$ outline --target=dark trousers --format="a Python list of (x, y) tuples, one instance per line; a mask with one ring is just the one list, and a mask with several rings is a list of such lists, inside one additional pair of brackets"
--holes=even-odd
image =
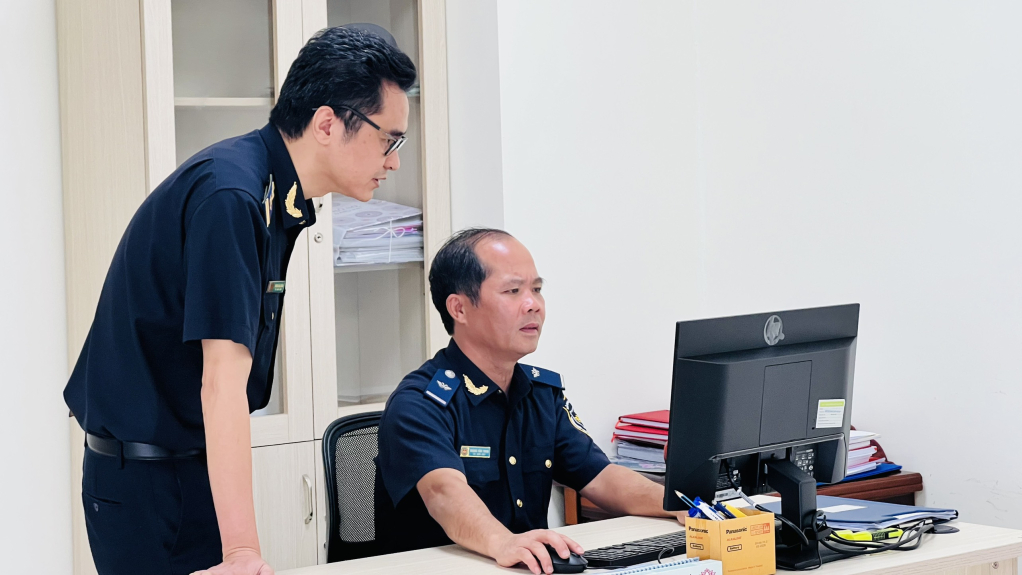
[(127, 460), (99, 454), (86, 448), (84, 461), (83, 500), (88, 535), (94, 561), (100, 575), (187, 575), (194, 571), (209, 568), (222, 561), (221, 541), (211, 493), (205, 459), (201, 457), (185, 459), (150, 461)]

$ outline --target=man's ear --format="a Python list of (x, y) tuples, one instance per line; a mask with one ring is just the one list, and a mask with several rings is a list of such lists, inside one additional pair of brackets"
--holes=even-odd
[(326, 145), (330, 142), (332, 131), (338, 129), (343, 129), (343, 121), (340, 122), (340, 126), (333, 123), (337, 117), (329, 106), (322, 106), (317, 109), (314, 115), (307, 130), (310, 132), (314, 139), (321, 144)]
[(461, 324), (463, 325), (467, 323), (466, 314), (468, 304), (467, 297), (461, 294), (450, 294), (446, 301), (447, 312), (451, 315), (454, 324)]

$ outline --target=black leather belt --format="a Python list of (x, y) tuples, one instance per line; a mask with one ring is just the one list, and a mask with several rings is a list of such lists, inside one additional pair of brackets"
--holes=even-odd
[(86, 441), (88, 448), (98, 454), (132, 460), (160, 460), (196, 457), (204, 453), (204, 449), (197, 449), (182, 451), (173, 451), (154, 445), (135, 442), (122, 442), (115, 439), (96, 436), (92, 434), (87, 434)]

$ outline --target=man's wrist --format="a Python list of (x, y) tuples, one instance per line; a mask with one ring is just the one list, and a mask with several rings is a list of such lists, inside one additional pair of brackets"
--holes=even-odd
[(484, 541), (485, 549), (485, 554), (493, 558), (496, 558), (507, 537), (511, 534), (509, 530), (507, 533), (494, 532), (489, 534)]
[(247, 556), (254, 557), (261, 557), (261, 553), (259, 547), (243, 546), (236, 546), (229, 549), (225, 548), (223, 551), (223, 560), (227, 561), (230, 559)]

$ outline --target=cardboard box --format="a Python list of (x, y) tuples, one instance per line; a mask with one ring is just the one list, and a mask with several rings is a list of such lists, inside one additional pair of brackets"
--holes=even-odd
[(722, 521), (716, 521), (686, 517), (687, 556), (721, 561), (724, 575), (770, 575), (776, 573), (776, 562), (774, 514), (751, 509), (741, 509), (749, 516)]

